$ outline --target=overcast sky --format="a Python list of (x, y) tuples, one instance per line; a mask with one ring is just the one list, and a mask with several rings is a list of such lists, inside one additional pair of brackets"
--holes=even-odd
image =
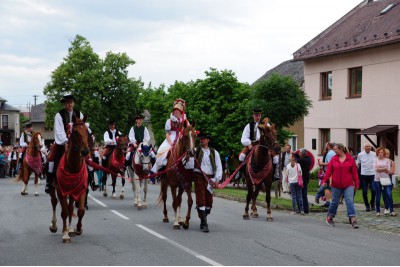
[(33, 95), (38, 95), (37, 104), (44, 102), (43, 88), (50, 79), (51, 72), (58, 67), (66, 55), (72, 39), (78, 34), (84, 36), (90, 43), (95, 52), (103, 58), (108, 51), (117, 52), (125, 52), (137, 63), (128, 69), (130, 77), (141, 78), (145, 84), (151, 83), (155, 86), (162, 84), (169, 86), (176, 80), (186, 82), (204, 77), (204, 72), (210, 68), (227, 69), (234, 71), (241, 82), (252, 83), (270, 69), (282, 62), (293, 58), (293, 53), (361, 2), (360, 0), (181, 0), (12, 0), (1, 0), (0, 9), (0, 96), (8, 100), (8, 104), (18, 107), (34, 104)]

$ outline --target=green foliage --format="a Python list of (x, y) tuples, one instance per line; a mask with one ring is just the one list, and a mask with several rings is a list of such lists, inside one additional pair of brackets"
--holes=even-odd
[(264, 80), (254, 85), (250, 108), (262, 108), (265, 115), (269, 117), (272, 122), (275, 123), (278, 130), (278, 139), (284, 146), (284, 140), (288, 133), (283, 130), (284, 127), (289, 127), (295, 123), (295, 122), (300, 120), (309, 113), (309, 109), (312, 105), (311, 101), (305, 93), (299, 86), (293, 78), (289, 76), (282, 76), (274, 73), (266, 80)]
[(104, 131), (108, 129), (107, 119), (112, 119), (116, 120), (118, 129), (124, 134), (127, 134), (132, 124), (134, 116), (138, 113), (136, 102), (143, 84), (140, 80), (136, 80), (129, 78), (127, 68), (135, 62), (124, 53), (116, 53), (108, 52), (103, 60), (95, 53), (89, 43), (84, 37), (77, 35), (71, 43), (71, 47), (68, 50), (68, 55), (64, 58), (62, 63), (52, 72), (51, 81), (44, 87), (44, 93), (47, 97), (46, 106), (46, 125), (51, 128), (54, 124), (54, 117), (57, 112), (63, 108), (62, 104), (59, 102), (63, 95), (71, 93), (76, 97), (75, 108), (88, 115), (88, 120), (90, 123), (90, 127), (97, 137), (97, 141), (101, 141)]

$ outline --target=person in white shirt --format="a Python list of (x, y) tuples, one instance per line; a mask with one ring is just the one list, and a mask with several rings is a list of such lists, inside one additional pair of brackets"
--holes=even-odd
[[(290, 162), (290, 160), (292, 156), (291, 145), (288, 144), (286, 147), (286, 150), (282, 153), (281, 158), (281, 171), (284, 172), (286, 167)], [(283, 179), (282, 184), (283, 193), (288, 193), (289, 191), (289, 187), (287, 181), (286, 183), (286, 179)]]
[(286, 181), (288, 182), (290, 189), (291, 194), (292, 202), (293, 213), (299, 213), (304, 214), (302, 195), (302, 188), (299, 186), (298, 181), (298, 176), (302, 174), (302, 170), (300, 164), (297, 163), (294, 156), (292, 156), (290, 162), (286, 167)]
[(200, 140), (200, 147), (196, 147), (196, 157), (197, 161), (200, 165), (200, 170), (197, 164), (194, 170), (194, 178), (195, 186), (196, 202), (198, 213), (201, 220), (200, 229), (204, 232), (209, 232), (207, 221), (207, 215), (210, 214), (213, 202), (213, 188), (218, 188), (218, 183), (222, 178), (222, 165), (219, 153), (213, 148), (209, 147), (210, 135), (201, 132), (198, 136)]
[(9, 173), (9, 177), (15, 177), (16, 173), (17, 166), (17, 162), (19, 158), (19, 153), (17, 149), (19, 148), (15, 146), (14, 146), (12, 152), (9, 153), (8, 160), (10, 163)]
[[(358, 167), (361, 167), (361, 174), (359, 179), (362, 190), (363, 198), (367, 213), (372, 210), (375, 210), (375, 189), (373, 185), (374, 179), (375, 177), (374, 162), (376, 158), (376, 153), (372, 151), (371, 152), (372, 146), (370, 143), (364, 143), (364, 151), (359, 153), (357, 159), (357, 163)], [(368, 200), (368, 186), (371, 191), (371, 201)]]
[(132, 145), (127, 152), (126, 159), (127, 160), (126, 165), (131, 165), (131, 157), (132, 151), (136, 151), (136, 149), (140, 143), (145, 142), (149, 144), (150, 140), (150, 135), (148, 130), (146, 126), (143, 125), (143, 121), (145, 117), (140, 114), (135, 117), (135, 125), (130, 129), (128, 137), (130, 142), (130, 145)]
[(117, 143), (117, 138), (122, 135), (122, 133), (116, 129), (116, 125), (115, 121), (110, 119), (108, 123), (109, 127), (109, 128), (104, 134), (103, 138), (105, 146), (105, 148), (103, 152), (103, 162), (102, 160), (103, 166), (106, 166), (109, 157), (112, 153), (116, 147)]

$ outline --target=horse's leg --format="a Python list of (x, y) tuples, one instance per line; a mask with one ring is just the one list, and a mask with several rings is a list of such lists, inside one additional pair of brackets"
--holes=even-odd
[(177, 220), (179, 224), (179, 225), (183, 225), (185, 221), (183, 219), (181, 215), (181, 211), (182, 197), (184, 191), (182, 187), (183, 186), (178, 186), (178, 190), (177, 199), (176, 197), (178, 205), (177, 210)]
[(271, 191), (272, 179), (272, 175), (271, 177), (267, 177), (267, 179), (264, 184), (265, 184), (266, 191), (266, 195), (267, 211), (267, 221), (273, 221), (273, 218), (270, 205), (271, 201)]
[(75, 236), (75, 233), (72, 225), (72, 221), (74, 210), (74, 200), (71, 195), (70, 197), (69, 195), (68, 210), (68, 220), (69, 218), (68, 227), (68, 235), (71, 237)]
[(173, 228), (176, 229), (180, 229), (180, 227), (178, 219), (178, 209), (179, 205), (177, 197), (177, 187), (170, 185), (171, 189), (172, 199), (173, 197), (172, 205), (174, 212), (174, 223)]
[(135, 186), (135, 190), (137, 205), (137, 207), (140, 211), (143, 207), (141, 196), (141, 182), (142, 182), (136, 174), (135, 172), (134, 180)]
[(82, 222), (83, 217), (85, 214), (85, 206), (84, 204), (86, 200), (86, 196), (85, 192), (81, 194), (79, 201), (79, 205), (77, 214), (78, 218), (78, 221), (76, 226), (74, 230), (75, 234), (77, 235), (81, 235), (83, 231)]
[(29, 172), (28, 174), (28, 168), (24, 166), (22, 167), (24, 168), (23, 175), (23, 187), (21, 191), (21, 195), (27, 195), (28, 193), (27, 191), (29, 178), (31, 173)]
[(134, 195), (133, 200), (133, 206), (136, 207), (137, 207), (138, 204), (137, 199), (136, 187), (135, 174), (133, 170), (132, 171), (130, 167), (127, 168), (129, 168), (128, 172), (131, 179), (132, 190)]
[(169, 221), (168, 215), (167, 212), (167, 205), (166, 207), (167, 199), (167, 193), (168, 185), (166, 181), (167, 177), (166, 175), (165, 175), (160, 178), (161, 180), (161, 195), (163, 203), (163, 216), (164, 214), (163, 221), (164, 223), (168, 223)]
[(123, 178), (121, 178), (122, 187), (121, 188), (120, 199), (124, 199), (124, 193), (125, 179)]
[(256, 205), (256, 203), (259, 192), (261, 184), (261, 183), (257, 185), (253, 194), (252, 201), (252, 207), (251, 205), (252, 212), (251, 214), (253, 218), (258, 218), (259, 216)]
[(116, 176), (112, 175), (111, 174), (112, 180), (112, 188), (113, 186), (112, 197), (114, 199), (116, 199), (115, 187), (116, 185)]
[(193, 203), (192, 192), (192, 185), (191, 182), (187, 190), (187, 195), (188, 201), (187, 199), (188, 207), (186, 218), (186, 220), (183, 226), (184, 229), (188, 229), (189, 227), (189, 223), (191, 216), (191, 211)]
[(39, 175), (35, 173), (35, 181), (34, 179), (35, 185), (35, 189), (34, 194), (35, 196), (39, 196), (38, 189), (38, 187)]
[(103, 173), (102, 179), (103, 191), (103, 196), (106, 197), (107, 197), (107, 179), (108, 175), (107, 173)]
[(57, 206), (58, 201), (56, 196), (55, 189), (54, 187), (51, 187), (50, 192), (51, 201), (53, 213), (50, 227), (49, 228), (52, 233), (56, 233), (58, 229), (57, 224), (56, 208)]
[(243, 219), (249, 219), (249, 215), (248, 213), (250, 200), (251, 200), (253, 192), (253, 186), (248, 180), (247, 182), (247, 192), (248, 190), (246, 197), (246, 202), (245, 211), (243, 215)]
[(63, 231), (62, 229), (63, 237), (63, 243), (69, 243), (71, 240), (68, 234), (67, 224), (66, 222), (68, 215), (68, 204), (66, 198), (67, 197), (62, 196), (62, 195), (59, 189), (57, 191), (58, 198), (60, 202), (61, 208), (61, 215), (63, 222)]
[(146, 179), (142, 181), (143, 183), (143, 203), (142, 201), (143, 208), (147, 208), (146, 198), (147, 192), (148, 180)]

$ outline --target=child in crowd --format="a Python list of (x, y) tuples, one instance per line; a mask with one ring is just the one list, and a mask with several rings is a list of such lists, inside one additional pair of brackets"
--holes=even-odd
[(293, 214), (304, 214), (303, 204), (302, 197), (302, 188), (299, 186), (298, 181), (298, 176), (303, 174), (300, 166), (296, 161), (293, 155), (291, 156), (290, 162), (286, 167), (286, 173), (285, 178), (289, 185), (290, 190), (292, 199), (292, 202)]

